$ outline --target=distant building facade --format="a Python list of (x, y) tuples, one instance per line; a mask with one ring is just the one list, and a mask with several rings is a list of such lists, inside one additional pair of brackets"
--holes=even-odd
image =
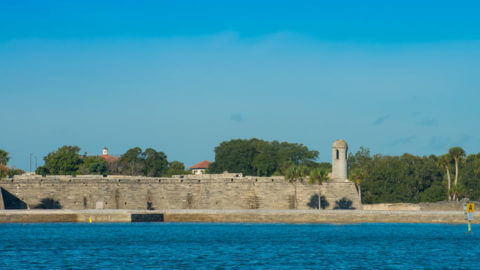
[(209, 166), (211, 163), (210, 161), (206, 160), (203, 161), (194, 165), (190, 167), (190, 171), (191, 170), (193, 175), (200, 175), (204, 174), (206, 170)]

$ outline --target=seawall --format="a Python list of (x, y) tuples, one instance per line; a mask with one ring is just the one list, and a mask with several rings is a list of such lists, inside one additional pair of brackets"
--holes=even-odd
[[(0, 210), (0, 223), (22, 223), (67, 222), (87, 222), (91, 219), (92, 223), (139, 222), (200, 222), (245, 223), (317, 223), (338, 224), (361, 223), (436, 223), (465, 224), (463, 212), (459, 211), (376, 211), (354, 210), (215, 210), (186, 209), (182, 210), (156, 210), (152, 211), (138, 210)], [(476, 219), (472, 223), (480, 225), (480, 220)]]
[(79, 210), (92, 209), (133, 209), (137, 210), (156, 209), (261, 209), (279, 210), (294, 209), (306, 210), (318, 208), (318, 194), (321, 193), (321, 204), (323, 209), (361, 209), (361, 204), (354, 184), (347, 181), (334, 181), (325, 183), (321, 186), (304, 183), (292, 183), (280, 177), (225, 177), (221, 175), (212, 177), (184, 178), (111, 177), (94, 176), (84, 177), (51, 176), (47, 177), (29, 177), (6, 179), (0, 179), (0, 185), (4, 209), (32, 209), (48, 205), (65, 209)]

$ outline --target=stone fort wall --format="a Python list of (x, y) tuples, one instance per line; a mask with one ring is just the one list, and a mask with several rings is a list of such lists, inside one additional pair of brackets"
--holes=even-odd
[(281, 177), (244, 177), (240, 175), (215, 176), (214, 177), (156, 178), (111, 176), (107, 177), (95, 176), (79, 176), (75, 177), (59, 176), (41, 177), (37, 176), (6, 178), (0, 180), (1, 195), (0, 202), (0, 208), (10, 209), (15, 208), (34, 208), (47, 198), (58, 201), (63, 209), (183, 209), (315, 209), (318, 205), (318, 193), (320, 188), (322, 196), (323, 209), (346, 208), (361, 209), (361, 204), (354, 184), (348, 181), (332, 181), (319, 186), (300, 182), (295, 184), (285, 180)]

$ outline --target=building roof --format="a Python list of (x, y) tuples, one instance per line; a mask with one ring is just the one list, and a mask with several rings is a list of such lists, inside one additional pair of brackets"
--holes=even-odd
[(119, 157), (108, 155), (100, 155), (99, 157), (104, 159), (105, 161), (109, 162), (113, 162), (119, 159), (117, 158)]
[(208, 168), (211, 163), (210, 161), (206, 160), (203, 161), (194, 165), (189, 168), (191, 169), (204, 169)]
[(332, 148), (348, 148), (348, 146), (346, 142), (344, 140), (340, 139), (338, 140), (337, 140), (333, 143)]

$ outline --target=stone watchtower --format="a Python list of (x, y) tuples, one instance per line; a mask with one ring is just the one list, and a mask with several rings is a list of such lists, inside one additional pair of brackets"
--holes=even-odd
[(342, 180), (347, 181), (347, 159), (348, 147), (347, 143), (343, 140), (339, 139), (334, 142), (332, 146), (332, 180)]

